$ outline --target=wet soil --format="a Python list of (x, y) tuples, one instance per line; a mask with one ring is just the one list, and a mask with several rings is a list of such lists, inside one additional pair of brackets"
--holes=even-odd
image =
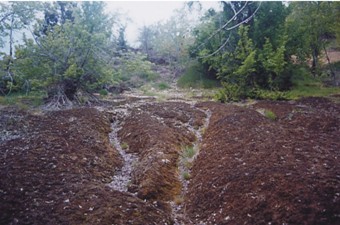
[[(157, 102), (151, 99), (133, 97), (108, 100), (99, 107), (37, 113), (10, 108), (0, 108), (0, 224), (232, 224), (340, 224), (340, 105), (324, 98), (308, 98), (290, 102), (277, 102), (263, 101), (250, 105), (239, 106), (212, 102), (191, 102), (177, 101)], [(184, 149), (195, 145), (196, 156), (190, 163), (183, 163)], [(269, 110), (275, 113), (276, 119), (268, 118), (262, 113)], [(184, 180), (183, 167), (190, 175)]]

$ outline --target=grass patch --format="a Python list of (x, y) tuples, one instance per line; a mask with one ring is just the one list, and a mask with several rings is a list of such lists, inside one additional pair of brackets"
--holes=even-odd
[(203, 67), (203, 66), (196, 62), (191, 65), (179, 79), (176, 84), (181, 88), (203, 88), (207, 89), (214, 88), (220, 86), (218, 80), (208, 77)]
[(310, 75), (304, 72), (301, 76), (293, 77), (292, 82), (293, 80), (293, 87), (290, 91), (286, 92), (286, 96), (288, 99), (292, 99), (294, 100), (303, 97), (325, 97), (334, 94), (340, 94), (340, 87), (326, 87), (323, 83), (321, 79), (322, 78), (314, 78)]
[(278, 118), (277, 117), (275, 113), (273, 111), (269, 110), (265, 110), (264, 114), (265, 116), (266, 117), (271, 120), (274, 121)]
[(129, 148), (129, 146), (126, 142), (122, 142), (124, 143), (121, 143), (121, 148), (125, 150)]
[(158, 89), (161, 90), (165, 90), (170, 88), (171, 87), (167, 84), (168, 83), (162, 82), (158, 84)]
[(192, 177), (191, 176), (189, 172), (186, 171), (182, 173), (182, 175), (183, 179), (188, 180)]
[(183, 155), (181, 155), (185, 158), (190, 159), (194, 157), (196, 153), (195, 148), (194, 150), (193, 146), (188, 146), (184, 148), (183, 151)]
[(41, 92), (32, 92), (31, 94), (27, 95), (20, 93), (15, 93), (8, 96), (0, 96), (0, 104), (3, 105), (8, 105), (17, 106), (23, 109), (26, 109), (33, 106), (33, 107), (37, 107), (43, 104), (43, 98), (45, 97), (45, 93)]

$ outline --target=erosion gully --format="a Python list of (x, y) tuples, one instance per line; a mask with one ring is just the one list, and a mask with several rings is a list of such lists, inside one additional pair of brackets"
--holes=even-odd
[[(200, 152), (200, 149), (203, 138), (204, 131), (208, 128), (211, 115), (211, 110), (204, 110), (196, 107), (192, 103), (192, 107), (206, 114), (205, 122), (204, 122), (203, 126), (199, 127), (198, 129), (192, 126), (190, 121), (187, 123), (185, 125), (189, 131), (195, 135), (195, 141), (193, 144), (194, 155), (190, 158), (186, 158), (184, 159), (181, 155), (178, 161), (178, 178), (182, 184), (182, 188), (180, 198), (183, 199), (187, 193), (189, 184), (191, 179), (185, 179), (183, 176), (184, 173), (191, 174), (191, 168), (186, 165), (188, 162), (192, 164)], [(186, 215), (184, 203), (179, 204), (175, 201), (171, 201), (170, 204), (172, 208), (172, 216), (174, 220), (174, 225), (179, 225), (194, 224)]]
[[(125, 117), (129, 114), (129, 109), (137, 105), (130, 106), (124, 108), (115, 109), (115, 114), (119, 114), (118, 118), (111, 123), (111, 127), (112, 131), (109, 135), (110, 142), (112, 143), (119, 153), (124, 161), (122, 168), (120, 170), (116, 171), (112, 181), (109, 185), (112, 189), (123, 192), (129, 193), (136, 196), (136, 193), (132, 193), (128, 192), (128, 186), (131, 181), (131, 176), (135, 166), (138, 161), (138, 156), (132, 153), (128, 153), (122, 148), (122, 144), (118, 136), (118, 132), (122, 127), (120, 123), (120, 120)], [(191, 102), (189, 104), (195, 109), (205, 113), (206, 117), (204, 123), (201, 127), (197, 128), (192, 126), (190, 121), (183, 125), (196, 136), (194, 143), (192, 143), (193, 149), (195, 153), (190, 159), (183, 159), (179, 154), (178, 167), (178, 178), (181, 182), (182, 186), (181, 192), (179, 198), (184, 199), (185, 196), (188, 190), (188, 186), (191, 181), (182, 177), (183, 173), (191, 173), (191, 168), (184, 164), (187, 162), (193, 163), (195, 159), (199, 154), (204, 132), (208, 127), (211, 115), (211, 110), (205, 110), (195, 107), (195, 103)], [(194, 224), (186, 217), (184, 202), (175, 200), (168, 202), (171, 207), (172, 211), (172, 217), (175, 225)], [(140, 102), (138, 105), (144, 104), (147, 102)]]
[[(131, 174), (133, 170), (135, 164), (138, 160), (138, 156), (135, 154), (131, 153), (127, 153), (127, 152), (123, 150), (121, 143), (118, 136), (118, 132), (121, 128), (118, 121), (114, 121), (111, 125), (112, 132), (109, 135), (110, 140), (123, 159), (124, 161), (123, 167), (114, 174), (112, 182), (109, 185), (112, 189), (123, 192), (127, 192), (128, 190), (128, 186), (131, 181)], [(135, 194), (137, 193), (132, 193)]]

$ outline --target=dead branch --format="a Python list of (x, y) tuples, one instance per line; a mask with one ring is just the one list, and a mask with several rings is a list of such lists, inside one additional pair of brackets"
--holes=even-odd
[[(222, 26), (210, 35), (202, 44), (198, 46), (195, 50), (196, 51), (204, 45), (212, 38), (223, 30), (227, 31), (231, 31), (241, 26), (242, 24), (247, 23), (255, 16), (259, 9), (262, 3), (261, 1), (258, 6), (254, 12), (249, 17), (234, 25), (230, 27), (227, 27), (232, 21), (236, 19), (236, 18), (242, 11), (246, 6), (248, 3), (247, 1), (237, 13), (236, 11), (233, 5), (232, 4), (232, 9), (234, 13), (233, 17), (229, 20)], [(231, 34), (230, 34), (226, 41), (216, 50), (212, 53), (208, 55), (204, 56), (200, 56), (199, 58), (207, 58), (212, 56), (216, 54), (224, 48), (229, 41), (230, 39)]]

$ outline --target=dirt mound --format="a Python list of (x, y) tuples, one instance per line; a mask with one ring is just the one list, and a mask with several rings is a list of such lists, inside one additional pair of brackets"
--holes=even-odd
[[(212, 112), (210, 125), (204, 137), (201, 152), (193, 167), (193, 176), (186, 200), (187, 212), (194, 224), (339, 224), (340, 218), (339, 173), (340, 169), (339, 154), (340, 145), (338, 140), (340, 120), (339, 116), (340, 106), (320, 98), (310, 98), (295, 102), (261, 102), (251, 107), (252, 109), (214, 103), (203, 103), (198, 106), (209, 108)], [(274, 121), (260, 114), (253, 109), (270, 109), (278, 115), (278, 119)]]
[(139, 193), (136, 195), (142, 199), (167, 201), (171, 200), (180, 193), (181, 185), (178, 176), (178, 168), (177, 164), (182, 147), (190, 145), (195, 139), (195, 135), (190, 131), (189, 126), (198, 128), (203, 125), (204, 113), (196, 109), (192, 108), (189, 104), (181, 103), (162, 103), (158, 104), (148, 104), (132, 109), (131, 113), (124, 121), (120, 134), (122, 141), (127, 143), (129, 147), (128, 151), (137, 153), (140, 159), (136, 166), (134, 173), (130, 191)]
[(106, 186), (111, 179), (115, 168), (119, 168), (123, 164), (119, 155), (111, 146), (108, 139), (110, 128), (109, 120), (96, 110), (87, 108), (54, 112), (44, 115), (36, 116), (13, 109), (2, 110), (0, 118), (2, 136), (0, 144), (0, 196), (1, 200), (0, 209), (0, 224), (150, 224), (150, 220), (155, 224), (165, 223), (171, 219), (155, 206), (128, 194), (116, 192)]

